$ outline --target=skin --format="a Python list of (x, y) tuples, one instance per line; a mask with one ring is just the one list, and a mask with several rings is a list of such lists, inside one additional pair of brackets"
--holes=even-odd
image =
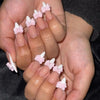
[[(49, 38), (51, 38), (54, 42), (56, 44), (56, 48), (53, 49), (57, 49), (52, 51), (52, 49), (48, 51), (48, 49), (45, 43), (44, 44), (44, 39), (45, 41), (47, 37), (44, 37), (38, 41), (38, 39), (36, 40), (36, 44), (33, 45), (31, 42), (30, 46), (27, 46), (27, 45), (21, 49), (17, 46), (16, 48), (16, 37), (13, 32), (14, 24), (16, 22), (17, 22), (23, 26), (25, 29), (25, 23), (26, 17), (27, 15), (31, 17), (34, 11), (34, 9), (40, 9), (42, 5), (41, 5), (43, 1), (49, 3), (53, 9), (52, 8), (52, 13), (56, 16), (58, 16), (54, 19), (53, 17), (51, 20), (48, 20), (48, 23), (52, 23), (51, 22), (53, 23), (48, 26), (50, 27), (54, 27), (52, 28), (52, 32), (50, 32), (50, 34), (53, 33), (53, 30), (58, 30), (58, 28), (54, 26), (57, 25), (61, 27), (61, 30), (60, 27), (58, 32), (62, 33), (63, 37), (59, 40), (58, 41), (61, 41), (66, 33), (61, 32), (64, 31), (64, 27), (63, 26), (65, 21), (63, 20), (64, 14), (63, 9), (61, 3), (61, 1), (59, 0), (59, 2), (56, 0), (54, 1), (58, 3), (57, 4), (55, 7), (54, 4), (52, 2), (53, 0), (50, 1), (48, 0), (30, 0), (30, 3), (29, 0), (24, 0), (24, 3), (23, 0), (4, 0), (4, 1), (0, 9), (0, 48), (4, 50), (8, 56), (8, 54), (11, 54), (13, 61), (17, 64), (20, 69), (26, 69), (26, 65), (29, 65), (29, 62), (34, 59), (35, 54), (40, 54), (43, 50), (47, 52), (49, 52), (48, 53), (47, 57), (49, 58), (53, 57), (57, 57), (58, 54), (55, 52), (57, 54), (53, 56), (50, 55), (54, 53), (55, 50), (56, 52), (58, 48), (57, 46), (57, 39), (56, 41), (55, 37), (60, 37), (59, 34), (52, 36), (54, 35), (49, 35), (48, 39)], [(29, 52), (29, 47), (33, 48), (34, 49), (39, 49), (37, 48), (41, 49), (37, 52), (37, 50), (33, 50), (34, 52), (34, 56), (31, 49)], [(25, 60), (26, 56), (28, 56), (29, 61)], [(49, 11), (46, 15), (48, 19), (48, 15), (50, 15), (50, 13)], [(57, 9), (57, 8), (59, 7), (59, 13)], [(21, 56), (21, 51), (23, 51), (23, 53)], [(25, 64), (25, 66), (23, 62), (27, 62)], [(48, 42), (48, 45), (52, 45), (50, 44)], [(27, 40), (30, 38), (26, 39)], [(26, 48), (28, 49), (23, 49)], [(53, 22), (54, 20), (55, 22)], [(15, 8), (17, 9), (14, 9)], [(61, 23), (62, 22), (64, 23)], [(9, 61), (9, 58), (8, 59)]]
[[(93, 29), (91, 25), (90, 25), (81, 18), (75, 15), (71, 14), (67, 12), (66, 11), (67, 29), (67, 35), (65, 39), (60, 45), (60, 55), (57, 60), (57, 65), (58, 65), (62, 63), (64, 66), (64, 72), (62, 76), (61, 77), (65, 76), (67, 80), (67, 92), (66, 90), (67, 97), (65, 98), (66, 94), (61, 91), (56, 92), (57, 90), (55, 92), (54, 84), (50, 85), (47, 81), (47, 80), (51, 74), (52, 75), (53, 71), (41, 85), (39, 83), (39, 90), (36, 95), (36, 100), (42, 100), (40, 99), (49, 100), (62, 100), (59, 98), (63, 98), (63, 100), (83, 100), (86, 95), (86, 94), (88, 90), (92, 79), (94, 74), (94, 66), (93, 59), (90, 47), (89, 40), (90, 37), (92, 33)], [(32, 87), (34, 86), (33, 84), (29, 86), (27, 85), (26, 84), (25, 92), (25, 96), (30, 100), (32, 100), (28, 98), (30, 97), (30, 92), (29, 94), (30, 88), (28, 87)], [(35, 76), (31, 76), (27, 84), (31, 83), (32, 79)], [(54, 76), (57, 79), (56, 75), (53, 75), (52, 80), (55, 79)], [(31, 90), (31, 94), (32, 94), (34, 90)], [(59, 96), (58, 94), (63, 94)], [(37, 80), (33, 80), (34, 82)], [(28, 70), (24, 71), (27, 72), (27, 71)], [(28, 97), (27, 95), (28, 93)], [(45, 94), (45, 98), (44, 96)], [(25, 76), (25, 73), (24, 74)], [(56, 80), (55, 81), (56, 83)]]

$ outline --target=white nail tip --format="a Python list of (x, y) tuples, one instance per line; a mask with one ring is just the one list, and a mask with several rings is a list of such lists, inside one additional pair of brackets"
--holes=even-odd
[(60, 81), (63, 83), (66, 83), (66, 78), (64, 78)]
[(41, 55), (41, 57), (44, 57), (45, 56), (45, 52), (44, 51)]
[(59, 69), (63, 68), (63, 65), (62, 64), (58, 66)]
[(50, 61), (50, 63), (54, 63), (55, 62), (55, 58), (52, 58)]

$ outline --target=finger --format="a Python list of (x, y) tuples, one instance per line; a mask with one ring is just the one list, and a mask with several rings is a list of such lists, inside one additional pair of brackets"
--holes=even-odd
[[(41, 12), (35, 10), (35, 13), (33, 14), (35, 19), (36, 19), (36, 21), (40, 29), (40, 35), (42, 39), (45, 46), (46, 53), (48, 58), (50, 59), (54, 57), (56, 58), (58, 55), (58, 49), (59, 51), (58, 46), (55, 39), (52, 34), (52, 33), (48, 27), (47, 29), (48, 25), (47, 27), (45, 20), (44, 22), (43, 18), (38, 15), (40, 15), (40, 13), (42, 17), (42, 14)], [(35, 16), (37, 15), (39, 16), (37, 17)], [(51, 50), (51, 48), (52, 48), (52, 49)]]
[[(49, 75), (50, 71), (48, 67), (46, 66), (42, 66), (41, 69), (40, 67), (36, 73), (27, 84), (25, 88), (25, 97), (29, 100), (34, 100), (39, 89), (41, 85), (47, 77)], [(31, 88), (30, 89), (30, 87), (31, 87)], [(41, 100), (42, 100), (42, 99), (41, 98)]]
[(93, 73), (93, 70), (91, 66), (84, 69), (84, 70), (80, 72), (75, 75), (75, 79), (73, 85), (73, 89), (72, 90), (68, 95), (66, 100), (83, 100), (86, 95), (87, 92), (89, 88), (93, 75), (94, 71)]
[(43, 42), (41, 38), (38, 34), (37, 30), (36, 30), (35, 26), (30, 26), (29, 28), (28, 26), (27, 33), (28, 41), (31, 52), (32, 56), (32, 61), (33, 61), (35, 56), (42, 53), (44, 51), (45, 51), (44, 43)]
[(47, 57), (50, 59), (54, 57), (55, 58), (58, 56), (59, 50), (58, 46), (55, 39), (54, 38), (52, 34), (52, 33), (49, 28), (45, 28), (45, 29), (40, 31), (40, 34), (42, 39), (45, 46)]
[(65, 91), (62, 90), (58, 88), (58, 90), (57, 88), (55, 92), (52, 100), (65, 100), (66, 96)]
[(40, 64), (36, 61), (35, 61), (31, 63), (28, 68), (24, 71), (23, 76), (24, 79), (27, 83), (29, 81), (36, 72), (40, 66)]
[(16, 62), (15, 49), (15, 45), (14, 47), (15, 43), (14, 45), (14, 40), (13, 27), (14, 25), (10, 19), (6, 14), (5, 10), (0, 9), (0, 48), (2, 49), (6, 52), (8, 60), (9, 60), (9, 58), (8, 54), (10, 54), (14, 62)]
[(28, 67), (31, 62), (31, 54), (29, 48), (25, 39), (22, 33), (17, 33), (19, 34), (16, 34), (15, 44), (16, 50), (16, 55), (17, 59), (16, 57), (17, 61), (16, 62), (18, 67), (23, 70), (24, 70)]
[[(57, 18), (57, 17), (53, 15), (50, 11), (47, 11), (45, 12), (46, 16), (47, 22), (49, 26), (49, 27), (51, 30), (57, 42), (61, 42), (64, 38), (66, 34), (66, 32), (64, 27), (61, 23)], [(64, 23), (64, 25), (65, 25), (65, 24)]]
[(52, 72), (44, 82), (40, 88), (36, 97), (36, 100), (51, 100), (53, 96), (56, 86), (56, 84), (59, 79), (59, 74), (55, 72)]

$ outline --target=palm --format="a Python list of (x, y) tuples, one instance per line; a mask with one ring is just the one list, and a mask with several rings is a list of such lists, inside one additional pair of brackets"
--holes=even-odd
[(72, 37), (70, 39), (69, 35), (68, 35), (65, 40), (60, 46), (61, 50), (60, 59), (61, 63), (64, 65), (64, 69), (65, 73), (64, 74), (68, 82), (68, 88), (67, 93), (68, 95), (67, 100), (82, 100), (85, 96), (89, 87), (91, 80), (93, 76), (93, 64), (90, 48), (88, 43), (87, 45), (87, 40), (83, 39), (77, 39), (79, 38), (73, 39), (71, 39)]

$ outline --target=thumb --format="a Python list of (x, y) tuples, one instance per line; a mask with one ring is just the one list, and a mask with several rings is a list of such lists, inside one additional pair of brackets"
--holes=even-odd
[(16, 55), (15, 51), (14, 40), (10, 38), (4, 38), (0, 39), (0, 48), (4, 50), (7, 56), (7, 57), (9, 61), (9, 54), (10, 54), (13, 60), (13, 62), (16, 62)]

